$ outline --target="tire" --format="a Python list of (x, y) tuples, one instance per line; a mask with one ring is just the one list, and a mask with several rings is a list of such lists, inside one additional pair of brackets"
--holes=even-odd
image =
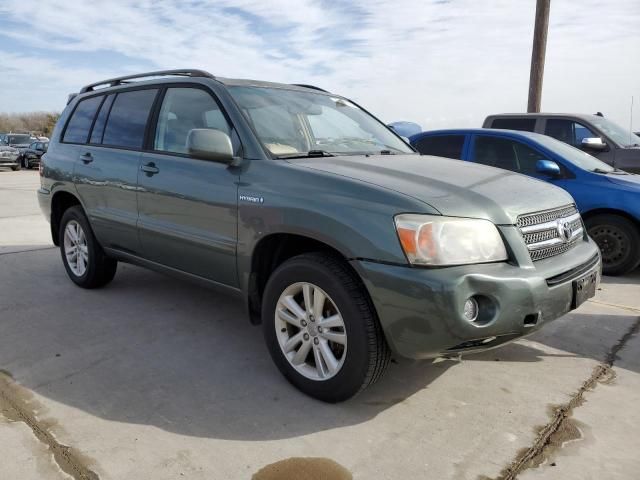
[[(59, 242), (62, 260), (68, 275), (75, 284), (83, 288), (90, 289), (102, 287), (107, 284), (114, 278), (117, 268), (117, 261), (106, 256), (102, 248), (97, 241), (82, 208), (78, 206), (73, 206), (66, 210), (62, 217), (59, 230)], [(75, 258), (81, 258), (73, 263), (73, 254), (67, 255), (67, 251), (73, 251), (75, 245)], [(86, 255), (81, 255), (81, 251), (85, 251)], [(68, 227), (72, 232), (67, 233)], [(74, 231), (76, 235), (70, 234)]]
[[(344, 261), (332, 255), (323, 253), (310, 253), (291, 258), (276, 269), (268, 280), (263, 296), (262, 311), (263, 334), (273, 361), (289, 382), (307, 395), (323, 401), (332, 403), (344, 401), (359, 393), (382, 376), (390, 360), (390, 351), (368, 295), (356, 274), (350, 270)], [(318, 299), (319, 308), (315, 309), (312, 301), (309, 313), (305, 300), (305, 285), (309, 286), (309, 298)], [(303, 335), (287, 356), (284, 352), (287, 343), (297, 335)], [(296, 302), (299, 308), (290, 310), (284, 305), (287, 298)], [(302, 360), (292, 364), (299, 352)], [(317, 356), (323, 357), (318, 368)]]
[(602, 214), (594, 216), (585, 221), (589, 234), (598, 245), (602, 254), (603, 274), (612, 276), (623, 275), (632, 271), (640, 265), (640, 232), (635, 224), (622, 216)]
[(24, 156), (22, 162), (23, 160), (23, 168), (27, 169), (28, 170), (30, 168), (29, 161), (28, 157)]
[(15, 166), (11, 166), (12, 171), (17, 171), (21, 170), (21, 164), (19, 161)]

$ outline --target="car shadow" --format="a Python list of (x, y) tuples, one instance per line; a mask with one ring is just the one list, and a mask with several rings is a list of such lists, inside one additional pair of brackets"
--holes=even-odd
[[(429, 386), (450, 369), (461, 365), (456, 361), (403, 361), (392, 363), (383, 379), (352, 400), (340, 404), (330, 405), (309, 398), (287, 383), (272, 362), (262, 338), (261, 328), (249, 325), (241, 304), (230, 298), (193, 284), (127, 265), (120, 265), (115, 281), (104, 289), (90, 291), (77, 288), (66, 277), (57, 252), (49, 250), (0, 256), (0, 280), (30, 285), (29, 291), (0, 292), (0, 315), (3, 334), (0, 338), (0, 368), (11, 372), (19, 383), (42, 396), (107, 420), (153, 426), (182, 435), (250, 441), (289, 438), (366, 422)], [(598, 338), (601, 322), (598, 315), (576, 313), (551, 324), (529, 339), (559, 351), (550, 352), (532, 342), (514, 343), (495, 350), (466, 357), (464, 361), (492, 361), (533, 362), (550, 355), (589, 356), (600, 360), (606, 348)]]
[[(0, 257), (0, 276), (8, 275), (19, 284), (30, 279), (30, 292), (0, 293), (0, 315), (3, 334), (0, 338), (0, 369), (10, 372), (20, 384), (46, 398), (112, 421), (150, 425), (183, 435), (238, 440), (264, 440), (288, 438), (365, 422), (423, 389), (458, 363), (453, 361), (392, 363), (384, 379), (350, 401), (333, 405), (322, 403), (299, 392), (285, 380), (272, 362), (262, 338), (261, 327), (251, 326), (240, 303), (202, 287), (127, 265), (121, 265), (113, 283), (99, 291), (80, 290), (67, 279), (56, 251), (22, 253)], [(31, 291), (37, 291), (36, 302)]]

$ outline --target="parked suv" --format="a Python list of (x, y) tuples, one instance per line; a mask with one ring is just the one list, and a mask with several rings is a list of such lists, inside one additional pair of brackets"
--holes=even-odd
[(582, 150), (596, 157), (607, 164), (631, 173), (640, 173), (640, 137), (609, 120), (601, 115), (532, 113), (533, 114), (502, 114), (487, 116), (482, 127), (489, 128), (527, 131), (544, 134), (550, 136)]
[[(42, 182), (37, 195), (70, 279), (81, 287), (101, 287), (113, 280), (119, 260), (206, 283), (243, 300), (252, 323), (262, 323), (265, 339), (275, 364), (292, 384), (313, 397), (332, 402), (348, 399), (382, 376), (392, 354), (412, 358), (451, 356), (495, 347), (534, 331), (593, 296), (599, 279), (600, 258), (597, 246), (587, 236), (572, 199), (565, 191), (512, 172), (440, 158), (427, 162), (391, 130), (352, 101), (314, 87), (220, 78), (198, 70), (156, 72), (117, 78), (86, 86), (71, 100), (55, 128), (41, 166)], [(558, 246), (537, 248), (539, 233), (562, 239)]]

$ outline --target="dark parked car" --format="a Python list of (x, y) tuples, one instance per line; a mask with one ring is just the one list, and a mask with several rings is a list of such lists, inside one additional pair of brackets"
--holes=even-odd
[(21, 165), (19, 159), (20, 152), (16, 149), (5, 145), (0, 145), (0, 167), (8, 167), (15, 171), (20, 169)]
[(2, 140), (3, 144), (16, 148), (20, 150), (27, 148), (32, 142), (36, 140), (35, 138), (28, 134), (14, 134), (10, 133), (8, 134), (4, 134)]
[(534, 132), (550, 136), (589, 153), (604, 162), (614, 167), (633, 173), (640, 173), (640, 137), (614, 123), (601, 115), (532, 113), (533, 114), (502, 114), (488, 116), (483, 123), (483, 128), (505, 129)]
[[(252, 323), (262, 323), (265, 340), (274, 362), (289, 381), (307, 394), (332, 403), (351, 397), (381, 377), (393, 353), (410, 358), (430, 358), (460, 354), (495, 347), (532, 332), (594, 296), (601, 266), (598, 248), (586, 234), (571, 197), (563, 190), (511, 172), (439, 158), (427, 163), (392, 130), (348, 99), (313, 87), (221, 78), (199, 70), (156, 72), (112, 79), (86, 86), (70, 102), (57, 123), (41, 166), (42, 180), (38, 197), (69, 278), (83, 288), (98, 288), (113, 280), (119, 260), (200, 281), (243, 300)], [(547, 248), (539, 248), (538, 235), (559, 241)], [(558, 225), (571, 226), (571, 234), (559, 233)]]
[(613, 275), (624, 274), (634, 270), (640, 263), (640, 176), (617, 170), (588, 154), (549, 137), (533, 133), (503, 130), (477, 129), (459, 129), (425, 132), (411, 137), (412, 144), (421, 154), (443, 156), (492, 166), (532, 176), (563, 188), (572, 195), (585, 222), (589, 233), (601, 249), (604, 273)]
[(22, 151), (21, 156), (22, 166), (27, 169), (31, 168), (36, 167), (40, 164), (41, 157), (47, 151), (49, 143), (47, 142), (38, 141), (30, 144), (26, 149)]

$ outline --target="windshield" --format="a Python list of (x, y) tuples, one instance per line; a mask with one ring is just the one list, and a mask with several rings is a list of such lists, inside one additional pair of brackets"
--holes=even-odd
[(551, 137), (540, 135), (536, 136), (537, 141), (545, 147), (561, 156), (571, 163), (582, 169), (590, 171), (594, 171), (596, 170), (602, 173), (607, 172), (612, 172), (616, 169), (583, 151)]
[(604, 117), (595, 116), (590, 122), (594, 125), (615, 142), (621, 146), (625, 147), (634, 146), (640, 146), (640, 137), (612, 122)]
[(255, 130), (261, 141), (272, 154), (282, 158), (306, 155), (313, 153), (335, 154), (414, 153), (406, 144), (377, 120), (346, 99), (326, 94), (266, 87), (251, 87), (238, 86), (230, 88), (230, 92)]
[(28, 135), (8, 135), (7, 138), (9, 144), (27, 144), (31, 142), (31, 137)]

